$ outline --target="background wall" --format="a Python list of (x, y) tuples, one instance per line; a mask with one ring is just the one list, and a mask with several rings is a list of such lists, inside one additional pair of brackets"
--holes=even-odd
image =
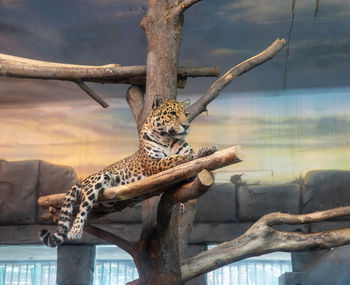
[[(188, 140), (196, 148), (201, 145), (216, 144), (221, 148), (237, 144), (244, 145), (245, 162), (228, 169), (219, 170), (217, 180), (226, 182), (232, 173), (244, 174), (243, 179), (275, 182), (290, 181), (312, 169), (349, 169), (349, 119), (350, 23), (349, 18), (350, 4), (348, 0), (296, 1), (292, 10), (293, 1), (285, 0), (219, 0), (205, 1), (193, 6), (186, 14), (180, 58), (180, 64), (188, 66), (219, 66), (222, 72), (264, 49), (277, 37), (289, 38), (289, 45), (271, 61), (253, 70), (234, 81), (216, 101), (209, 105), (208, 117), (204, 114), (194, 121)], [(64, 82), (0, 78), (0, 159), (12, 160), (40, 159), (57, 164), (70, 165), (83, 177), (135, 151), (138, 143), (133, 119), (124, 99), (127, 86), (88, 84), (110, 103), (110, 108), (102, 109), (88, 98), (75, 84)], [(67, 1), (52, 2), (15, 0), (0, 2), (0, 52), (18, 56), (75, 64), (95, 64), (118, 63), (125, 65), (145, 64), (146, 48), (146, 37), (138, 25), (147, 8), (147, 0), (125, 1)], [(208, 88), (214, 79), (189, 79), (185, 90), (179, 90), (181, 99), (188, 98), (194, 100)]]
[[(222, 94), (221, 98), (209, 105), (208, 115), (203, 114), (192, 123), (188, 140), (194, 148), (205, 145), (217, 144), (221, 149), (237, 144), (242, 145), (245, 156), (243, 163), (219, 170), (216, 178), (220, 181), (228, 181), (232, 174), (244, 174), (243, 179), (252, 182), (289, 182), (310, 170), (321, 169), (350, 169), (350, 156), (346, 155), (350, 150), (350, 104), (349, 87), (326, 89), (291, 89), (284, 91), (250, 92), (230, 94)], [(0, 113), (0, 158), (7, 160), (41, 159), (53, 163), (73, 166), (80, 178), (106, 166), (116, 160), (133, 153), (139, 146), (133, 118), (124, 99), (109, 99), (110, 108), (103, 109), (89, 100), (82, 101), (38, 104), (30, 107), (22, 106), (2, 109)]]

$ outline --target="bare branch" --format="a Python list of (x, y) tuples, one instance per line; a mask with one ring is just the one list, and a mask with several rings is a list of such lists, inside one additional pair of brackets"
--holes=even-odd
[(232, 147), (227, 149), (215, 152), (215, 153), (209, 156), (201, 158), (176, 166), (168, 170), (166, 170), (128, 185), (122, 185), (106, 189), (103, 194), (103, 199), (109, 200), (116, 199), (118, 200), (129, 199), (142, 195), (160, 190), (166, 185), (170, 186), (195, 176), (204, 169), (210, 170), (220, 168), (232, 164), (240, 162), (237, 147)]
[[(0, 54), (0, 76), (21, 78), (42, 79), (62, 80), (73, 81), (82, 81), (102, 83), (112, 83), (133, 84), (144, 85), (146, 81), (146, 66), (121, 66), (118, 64), (112, 64), (97, 66), (81, 65), (65, 64), (45, 61), (35, 60), (3, 54)], [(219, 72), (218, 68), (211, 67), (195, 68), (179, 67), (178, 74), (179, 77), (214, 77), (218, 76)]]
[(283, 39), (276, 39), (269, 47), (262, 52), (255, 56), (246, 60), (228, 71), (213, 84), (201, 98), (189, 107), (189, 120), (191, 121), (204, 111), (206, 111), (206, 106), (217, 97), (222, 90), (224, 88), (236, 78), (241, 75), (255, 67), (269, 60), (274, 56), (286, 45), (286, 41)]
[(141, 130), (142, 126), (140, 118), (144, 105), (144, 98), (145, 88), (144, 88), (140, 86), (132, 85), (127, 91), (126, 95), (126, 99), (130, 107), (132, 113), (137, 124), (137, 126), (138, 134)]
[(174, 8), (174, 12), (179, 15), (180, 14), (182, 13), (196, 3), (202, 0), (184, 0), (184, 1)]
[(193, 182), (183, 185), (178, 188), (174, 191), (172, 195), (173, 199), (177, 202), (183, 202), (183, 203), (193, 199), (197, 199), (208, 191), (208, 190), (214, 183), (215, 178), (213, 174), (209, 171), (205, 169), (204, 169), (200, 172), (199, 172), (197, 176)]
[(163, 227), (168, 226), (172, 213), (172, 209), (175, 204), (181, 202), (186, 202), (190, 200), (198, 198), (206, 192), (214, 182), (214, 177), (212, 173), (205, 169), (198, 173), (194, 181), (186, 184), (179, 187), (176, 186), (172, 189), (163, 194), (158, 207), (158, 221), (157, 225), (163, 225)]
[(110, 107), (109, 106), (107, 102), (106, 102), (99, 96), (90, 88), (84, 83), (80, 81), (76, 81), (76, 84), (83, 90), (94, 100), (104, 108)]
[(280, 231), (270, 226), (280, 224), (302, 224), (322, 221), (338, 217), (341, 217), (350, 215), (350, 207), (342, 207), (321, 212), (299, 215), (294, 215), (282, 213), (273, 213), (266, 215), (260, 219), (244, 234), (238, 238), (228, 242), (223, 243), (212, 249), (201, 253), (183, 262), (181, 267), (182, 275), (182, 281), (184, 282), (194, 277), (205, 273), (230, 263), (249, 257), (276, 251), (300, 251), (310, 249), (319, 249), (335, 247), (350, 243), (350, 228), (314, 233), (308, 233)]
[(130, 254), (131, 256), (135, 256), (134, 243), (128, 241), (122, 238), (117, 235), (113, 234), (102, 229), (96, 227), (92, 225), (85, 225), (84, 227), (84, 231), (95, 236), (100, 238), (115, 245), (119, 247)]
[[(142, 196), (143, 196), (143, 200), (149, 198), (152, 193), (160, 194), (165, 185), (171, 186), (195, 176), (204, 169), (210, 170), (220, 168), (232, 164), (240, 162), (239, 151), (236, 146), (216, 152), (212, 155), (194, 160), (174, 167), (130, 184), (113, 187), (106, 189), (99, 201), (127, 200)], [(42, 208), (47, 208), (53, 206), (59, 208), (64, 198), (65, 194), (52, 194), (54, 195), (43, 196), (38, 199), (38, 205)]]

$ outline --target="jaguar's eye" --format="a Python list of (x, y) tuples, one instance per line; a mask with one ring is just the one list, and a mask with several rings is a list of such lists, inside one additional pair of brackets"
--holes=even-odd
[(188, 112), (185, 112), (185, 113), (186, 118), (189, 114)]
[(174, 111), (170, 111), (170, 114), (174, 116), (176, 116), (176, 112)]

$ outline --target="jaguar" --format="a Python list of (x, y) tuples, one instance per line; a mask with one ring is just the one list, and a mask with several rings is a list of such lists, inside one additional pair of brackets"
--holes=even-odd
[[(194, 159), (210, 155), (217, 150), (217, 146), (211, 146), (199, 148), (195, 153), (185, 139), (189, 131), (190, 124), (188, 118), (188, 114), (187, 110), (190, 104), (190, 100), (186, 100), (182, 102), (170, 99), (164, 100), (157, 96), (153, 103), (152, 109), (141, 130), (139, 136), (139, 148), (134, 154), (110, 165), (102, 170), (91, 175), (81, 182), (73, 185), (66, 195), (62, 204), (57, 222), (57, 229), (53, 234), (46, 229), (40, 230), (40, 239), (42, 243), (49, 247), (55, 247), (64, 242), (65, 238), (72, 240), (81, 239), (83, 232), (83, 228), (88, 215), (105, 189), (115, 186), (128, 184)], [(79, 209), (75, 217), (72, 227), (70, 225), (73, 218), (73, 213), (74, 205), (77, 199), (80, 199)]]

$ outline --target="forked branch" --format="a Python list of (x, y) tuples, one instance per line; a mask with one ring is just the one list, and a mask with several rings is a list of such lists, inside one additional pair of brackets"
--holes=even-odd
[(276, 39), (269, 47), (262, 52), (255, 56), (250, 58), (227, 71), (224, 75), (214, 82), (212, 85), (201, 98), (189, 107), (189, 121), (191, 121), (204, 111), (206, 111), (206, 106), (218, 96), (222, 90), (224, 88), (236, 78), (241, 75), (255, 67), (256, 67), (274, 57), (286, 44), (286, 40), (282, 39)]
[(238, 238), (228, 242), (223, 243), (212, 249), (201, 253), (184, 261), (181, 266), (182, 280), (184, 282), (197, 276), (236, 261), (249, 257), (276, 251), (299, 251), (311, 249), (319, 249), (335, 247), (350, 243), (350, 228), (312, 233), (290, 232), (277, 230), (272, 226), (283, 224), (290, 224), (295, 225), (322, 221), (338, 217), (350, 216), (350, 207), (343, 207), (324, 211), (307, 214), (298, 215), (294, 215), (283, 213), (272, 213), (264, 216), (255, 223), (248, 231)]

